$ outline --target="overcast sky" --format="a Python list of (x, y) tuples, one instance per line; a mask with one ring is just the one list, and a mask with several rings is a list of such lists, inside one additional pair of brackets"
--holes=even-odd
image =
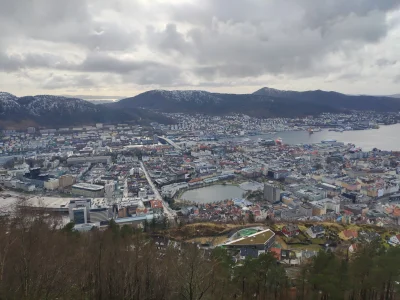
[(0, 91), (6, 91), (19, 96), (33, 94), (56, 94), (106, 96), (131, 96), (150, 89), (201, 89), (219, 92), (246, 93), (252, 92), (264, 86), (281, 89), (304, 90), (314, 89), (333, 90), (354, 94), (400, 94), (400, 0), (163, 0), (0, 0)]

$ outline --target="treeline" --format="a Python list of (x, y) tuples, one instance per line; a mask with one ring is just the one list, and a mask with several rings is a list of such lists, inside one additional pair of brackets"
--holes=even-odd
[(322, 252), (307, 265), (300, 268), (291, 268), (289, 274), (276, 260), (272, 254), (264, 254), (256, 259), (248, 259), (236, 264), (223, 248), (218, 248), (212, 251), (203, 250), (192, 244), (177, 244), (165, 247), (149, 235), (126, 226), (119, 227), (113, 221), (107, 230), (94, 230), (87, 233), (78, 233), (71, 230), (72, 226), (68, 225), (61, 229), (57, 220), (41, 215), (29, 216), (18, 213), (17, 217), (0, 219), (0, 299), (142, 299), (154, 300), (185, 299), (191, 300), (210, 299), (353, 299), (398, 299), (398, 288), (400, 251), (394, 248), (387, 251), (377, 245), (363, 248), (353, 257), (339, 257), (330, 252)]
[(192, 244), (178, 244), (169, 247), (158, 244), (148, 234), (134, 230), (128, 226), (119, 227), (113, 221), (107, 230), (95, 230), (85, 233), (73, 232), (70, 224), (61, 229), (57, 220), (43, 215), (29, 216), (21, 214), (16, 218), (0, 218), (0, 299), (139, 299), (159, 300), (178, 299), (254, 299), (254, 295), (260, 299), (287, 299), (286, 294), (288, 281), (283, 268), (279, 266), (270, 254), (263, 256), (256, 260), (246, 261), (243, 266), (236, 266), (224, 250), (205, 251)]
[(364, 241), (364, 243), (357, 245), (357, 250), (354, 254), (347, 253), (343, 255), (338, 255), (331, 252), (320, 251), (318, 256), (314, 257), (310, 263), (302, 268), (297, 277), (297, 291), (298, 299), (330, 299), (369, 300), (387, 300), (400, 299), (400, 248), (394, 247), (387, 249), (377, 240), (372, 242)]

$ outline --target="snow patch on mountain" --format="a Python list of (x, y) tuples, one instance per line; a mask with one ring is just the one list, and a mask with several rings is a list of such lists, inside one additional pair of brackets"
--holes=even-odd
[(44, 95), (38, 95), (32, 97), (33, 99), (25, 105), (25, 108), (31, 115), (40, 116), (47, 113), (56, 113), (64, 115), (69, 115), (77, 112), (81, 113), (90, 112), (95, 112), (99, 109), (93, 104), (84, 100), (75, 98), (69, 98), (60, 96)]
[(209, 92), (198, 90), (186, 90), (182, 91), (176, 90), (171, 91), (163, 90), (153, 90), (148, 92), (151, 94), (159, 95), (171, 101), (178, 102), (194, 102), (198, 104), (212, 103), (217, 104), (223, 101), (216, 95)]
[(0, 92), (0, 115), (6, 113), (18, 111), (21, 108), (18, 102), (17, 101), (18, 99), (19, 98), (9, 93), (4, 92)]
[(70, 98), (59, 96), (46, 95), (28, 96), (19, 98), (9, 93), (4, 92), (0, 92), (0, 114), (15, 113), (22, 115), (39, 117), (48, 114), (67, 115), (71, 115), (74, 113), (82, 113), (97, 112), (100, 110), (96, 105), (84, 100), (75, 98)]
[(263, 95), (273, 97), (279, 97), (288, 96), (294, 93), (298, 93), (293, 91), (287, 90), (280, 90), (272, 88), (264, 87), (260, 89), (253, 93), (255, 95)]

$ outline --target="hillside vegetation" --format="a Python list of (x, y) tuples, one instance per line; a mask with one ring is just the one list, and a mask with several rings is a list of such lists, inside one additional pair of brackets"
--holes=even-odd
[[(162, 244), (163, 237), (155, 238), (126, 226), (120, 228), (113, 221), (105, 231), (94, 230), (86, 233), (73, 232), (70, 224), (60, 230), (56, 219), (41, 215), (29, 216), (18, 213), (15, 218), (0, 218), (0, 299), (166, 299), (198, 299), (350, 299), (354, 300), (375, 299), (399, 299), (400, 249), (396, 248), (384, 249), (378, 244), (361, 247), (357, 253), (350, 257), (337, 256), (333, 253), (321, 251), (319, 255), (298, 270), (295, 276), (288, 276), (286, 271), (276, 260), (272, 254), (264, 254), (256, 259), (248, 259), (235, 264), (224, 249), (219, 248), (209, 251), (200, 249), (194, 244), (178, 243)], [(215, 232), (221, 231), (217, 225)]]

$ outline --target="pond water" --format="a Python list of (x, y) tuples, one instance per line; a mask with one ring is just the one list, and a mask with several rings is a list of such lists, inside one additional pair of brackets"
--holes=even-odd
[(184, 192), (180, 199), (202, 204), (200, 203), (208, 203), (222, 201), (228, 199), (241, 198), (245, 192), (244, 190), (236, 186), (232, 185), (212, 185), (214, 186), (209, 186), (191, 190)]

